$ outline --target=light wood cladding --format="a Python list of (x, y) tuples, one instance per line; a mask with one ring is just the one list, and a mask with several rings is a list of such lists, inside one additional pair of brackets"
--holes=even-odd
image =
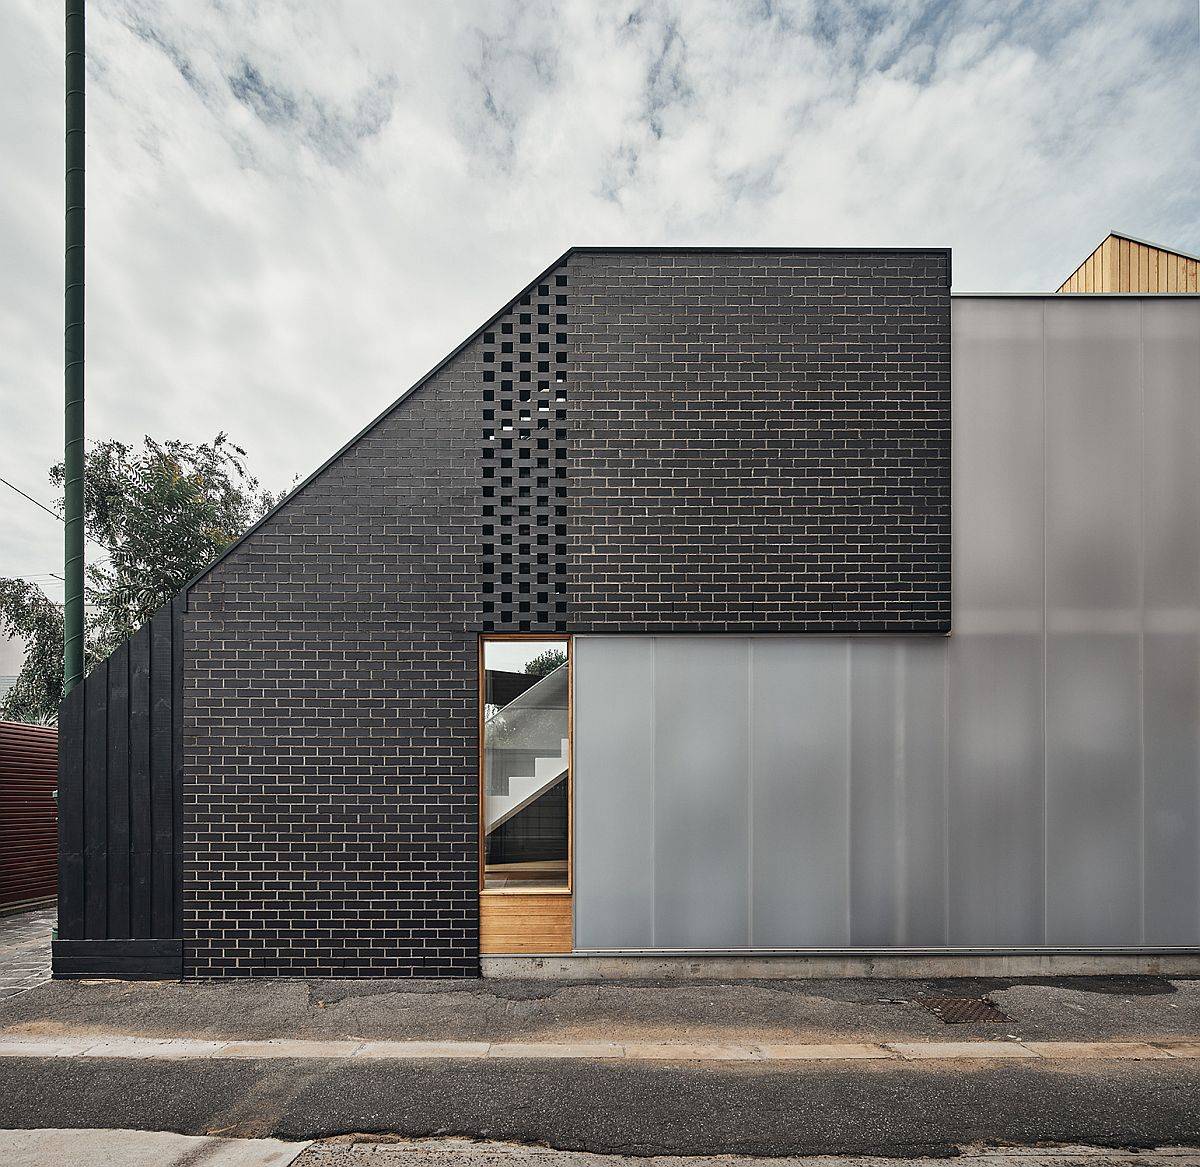
[(1192, 257), (1117, 234), (1110, 234), (1057, 290), (1064, 293), (1195, 293), (1200, 292), (1200, 261)]
[(483, 893), (480, 898), (480, 950), (483, 955), (571, 953), (573, 943), (572, 898), (570, 894), (509, 893), (491, 894)]

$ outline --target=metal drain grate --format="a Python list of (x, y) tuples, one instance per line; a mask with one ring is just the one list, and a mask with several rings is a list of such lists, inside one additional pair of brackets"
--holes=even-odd
[(947, 1024), (958, 1024), (972, 1022), (998, 1022), (1011, 1020), (987, 998), (952, 997), (923, 997), (916, 1002), (923, 1008)]

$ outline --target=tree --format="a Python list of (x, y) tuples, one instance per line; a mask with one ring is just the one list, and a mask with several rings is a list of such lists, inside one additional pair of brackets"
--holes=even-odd
[(0, 579), (0, 631), (23, 641), (27, 648), (22, 669), (0, 704), (0, 717), (9, 720), (39, 724), (52, 723), (56, 718), (63, 685), (63, 608), (49, 599), (37, 585), (18, 579)]
[(525, 674), (545, 677), (567, 662), (567, 654), (558, 649), (548, 649), (527, 662), (525, 666)]
[[(245, 467), (246, 452), (221, 433), (211, 443), (159, 442), (146, 436), (140, 448), (111, 440), (94, 444), (85, 457), (85, 527), (96, 561), (88, 566), (85, 590), (87, 617), (86, 665), (106, 657), (195, 575), (282, 498), (265, 491)], [(29, 647), (23, 669), (0, 707), (0, 717), (45, 723), (55, 719), (62, 689), (62, 611), (34, 585), (18, 580), (0, 580), (0, 630), (25, 640)], [(50, 480), (61, 487), (65, 474), (61, 463), (50, 470)]]

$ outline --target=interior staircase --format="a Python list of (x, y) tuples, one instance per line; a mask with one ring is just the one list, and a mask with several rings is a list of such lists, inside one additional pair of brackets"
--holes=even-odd
[(513, 775), (508, 778), (508, 793), (503, 795), (487, 795), (485, 802), (486, 832), (490, 833), (524, 809), (552, 787), (565, 778), (569, 765), (569, 746), (567, 738), (562, 738), (559, 755), (540, 756), (534, 759), (534, 774), (529, 776)]

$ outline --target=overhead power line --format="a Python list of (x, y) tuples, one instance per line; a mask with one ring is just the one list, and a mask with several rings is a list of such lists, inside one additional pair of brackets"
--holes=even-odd
[(7, 486), (19, 495), (29, 501), (42, 510), (59, 520), (63, 522), (63, 516), (59, 513), (25, 492), (6, 479), (0, 476), (0, 482)]
[[(19, 488), (5, 478), (0, 477), (0, 484), (7, 486), (16, 493), (59, 521), (64, 522), (64, 516)], [(89, 536), (85, 536), (89, 542), (112, 555), (112, 549)]]

